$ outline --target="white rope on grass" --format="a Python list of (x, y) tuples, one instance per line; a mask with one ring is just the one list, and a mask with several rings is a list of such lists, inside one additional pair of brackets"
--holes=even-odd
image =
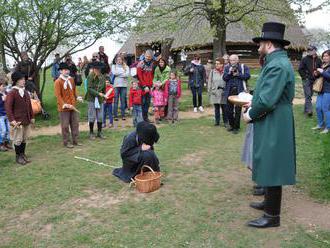
[(113, 168), (117, 168), (117, 167), (106, 164), (102, 162), (95, 161), (87, 158), (77, 156), (73, 157), (76, 159), (81, 160), (95, 164), (101, 166)]

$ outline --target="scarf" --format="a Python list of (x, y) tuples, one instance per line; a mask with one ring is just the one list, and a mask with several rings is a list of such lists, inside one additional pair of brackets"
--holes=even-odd
[(21, 88), (17, 86), (13, 86), (12, 89), (14, 89), (18, 90), (20, 96), (23, 98), (25, 93), (25, 88), (23, 88), (25, 87)]
[(65, 90), (66, 90), (68, 86), (68, 84), (71, 90), (73, 89), (73, 88), (71, 83), (69, 79), (72, 77), (69, 76), (65, 77), (65, 76), (61, 74), (60, 77), (61, 79), (65, 81), (64, 84), (64, 86), (63, 86)]
[(202, 64), (200, 62), (199, 60), (192, 60), (192, 62), (191, 63), (197, 66)]
[(223, 73), (224, 69), (224, 67), (223, 67), (220, 69), (215, 68), (215, 70), (221, 74)]

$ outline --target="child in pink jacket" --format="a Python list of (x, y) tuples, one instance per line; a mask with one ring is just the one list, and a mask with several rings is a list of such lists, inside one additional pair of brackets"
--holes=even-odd
[(154, 85), (153, 89), (151, 91), (151, 95), (153, 99), (154, 113), (154, 119), (156, 124), (159, 124), (159, 122), (164, 116), (164, 109), (167, 103), (166, 104), (166, 99), (164, 96), (164, 92), (161, 88), (161, 82), (155, 82)]

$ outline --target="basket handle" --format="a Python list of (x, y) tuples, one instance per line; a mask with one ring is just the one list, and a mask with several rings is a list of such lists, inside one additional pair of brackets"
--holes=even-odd
[(148, 168), (153, 174), (155, 174), (154, 170), (149, 166), (147, 165), (143, 165), (141, 168), (141, 175), (143, 175), (144, 171), (143, 170), (144, 168)]

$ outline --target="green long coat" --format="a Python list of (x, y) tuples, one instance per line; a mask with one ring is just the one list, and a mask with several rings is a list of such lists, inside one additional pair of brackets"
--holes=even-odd
[(259, 186), (270, 186), (291, 185), (295, 184), (296, 164), (295, 133), (292, 103), (294, 97), (295, 83), (294, 71), (292, 66), (285, 51), (276, 51), (266, 56), (265, 64), (262, 70), (255, 89), (251, 107), (249, 114), (254, 124), (253, 159), (253, 171), (252, 178)]

